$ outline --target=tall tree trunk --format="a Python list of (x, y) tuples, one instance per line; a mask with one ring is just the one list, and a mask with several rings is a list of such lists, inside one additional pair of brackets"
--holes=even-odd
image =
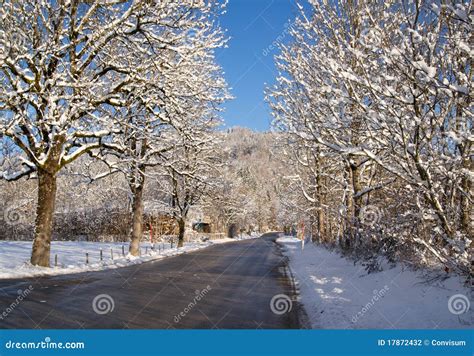
[(340, 241), (342, 248), (346, 250), (350, 249), (353, 236), (354, 214), (354, 205), (352, 185), (353, 180), (352, 177), (352, 171), (349, 162), (345, 162), (345, 180), (346, 184), (345, 191), (346, 189), (345, 204), (345, 220), (343, 230), (343, 234)]
[(319, 235), (319, 243), (323, 243), (326, 242), (326, 235), (325, 230), (326, 232), (325, 221), (325, 215), (322, 207), (320, 204), (317, 215)]
[(353, 196), (352, 194), (354, 210), (353, 211), (353, 223), (352, 230), (353, 234), (352, 239), (352, 247), (354, 248), (359, 245), (361, 241), (360, 232), (361, 218), (360, 214), (362, 206), (362, 196), (358, 195), (362, 189), (361, 182), (361, 171), (358, 163), (355, 158), (352, 158), (350, 163), (352, 182), (352, 186)]
[(310, 228), (311, 240), (314, 243), (318, 243), (320, 242), (319, 237), (319, 229), (316, 228), (316, 224), (315, 217), (313, 213), (311, 213), (309, 217)]
[(318, 237), (318, 243), (325, 243), (326, 234), (325, 232), (326, 228), (326, 224), (324, 210), (324, 199), (325, 201), (323, 190), (323, 183), (324, 185), (322, 174), (321, 164), (319, 155), (319, 151), (315, 157), (316, 171), (317, 171), (316, 180), (316, 187), (317, 215)]
[(52, 174), (43, 170), (38, 170), (38, 196), (35, 226), (35, 236), (32, 249), (31, 264), (36, 266), (49, 267), (50, 265), (50, 249), (53, 224), (53, 218), (57, 187), (57, 179), (55, 173)]
[(360, 181), (360, 170), (357, 162), (352, 162), (350, 163), (352, 182), (353, 197), (354, 209), (354, 218), (356, 223), (360, 216), (362, 197), (358, 195), (362, 189)]
[[(348, 209), (348, 221), (350, 225), (349, 229), (350, 233), (348, 235), (349, 239), (345, 242), (348, 249), (355, 247), (358, 239), (359, 227), (360, 197), (356, 196), (360, 189), (360, 169), (356, 155), (348, 154), (348, 160), (349, 179), (348, 182), (351, 186), (350, 203), (350, 209)], [(357, 9), (358, 5), (356, 1), (349, 0), (343, 6), (347, 14), (350, 24), (349, 31), (352, 37), (350, 41), (350, 47), (356, 50), (359, 45), (359, 40), (361, 33), (361, 14)], [(347, 114), (351, 116), (350, 129), (351, 134), (350, 143), (353, 147), (358, 147), (361, 142), (362, 124), (363, 120), (360, 114), (360, 110), (354, 102), (349, 105), (349, 110)], [(361, 69), (355, 59), (352, 59), (350, 65), (356, 74), (362, 74)], [(349, 87), (349, 96), (354, 97), (353, 89)]]
[(178, 237), (178, 247), (183, 247), (184, 243), (185, 227), (185, 220), (181, 218), (179, 219), (178, 220), (178, 226), (179, 230)]
[(435, 212), (440, 222), (442, 228), (446, 236), (443, 236), (443, 242), (446, 246), (449, 242), (448, 238), (450, 239), (454, 238), (455, 232), (451, 225), (447, 215), (440, 202), (436, 193), (431, 177), (428, 170), (422, 165), (418, 152), (414, 157), (415, 165), (417, 170), (420, 177), (426, 184), (426, 189), (423, 193), (424, 197), (431, 207)]
[[(461, 214), (461, 219), (460, 224), (462, 231), (466, 233), (466, 236), (472, 236), (472, 218), (471, 214), (472, 210), (472, 206), (471, 202), (472, 196), (472, 183), (466, 172), (461, 181), (461, 188), (463, 191), (460, 198)], [(474, 165), (470, 159), (466, 158), (463, 161), (463, 168), (465, 168), (467, 172), (473, 172)]]
[(140, 242), (143, 234), (143, 214), (144, 210), (143, 205), (143, 183), (140, 183), (139, 185), (132, 188), (133, 199), (132, 204), (132, 224), (131, 239), (129, 251), (131, 255), (135, 256), (139, 255)]

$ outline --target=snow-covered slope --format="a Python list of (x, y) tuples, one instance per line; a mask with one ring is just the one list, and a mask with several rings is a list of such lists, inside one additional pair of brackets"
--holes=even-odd
[(301, 241), (292, 237), (279, 237), (278, 242), (284, 246), (284, 253), (290, 258), (290, 267), (301, 292), (301, 298), (307, 312), (313, 328), (426, 328), (430, 329), (443, 328), (470, 328), (473, 324), (473, 313), (471, 309), (456, 315), (470, 305), (470, 291), (463, 286), (461, 278), (454, 276), (445, 279), (439, 278), (429, 281), (426, 271), (415, 271), (399, 266), (392, 268), (388, 267), (382, 272), (367, 274), (363, 266), (354, 263), (323, 247), (307, 243), (302, 251)]
[[(128, 255), (128, 243), (109, 243), (74, 241), (53, 241), (51, 248), (51, 268), (36, 267), (29, 264), (32, 242), (24, 241), (0, 241), (0, 279), (13, 278), (22, 278), (43, 275), (54, 275), (118, 268), (180, 254), (204, 248), (215, 244), (236, 241), (236, 239), (225, 238), (203, 242), (195, 242), (185, 243), (184, 247), (177, 249), (175, 244), (172, 249), (169, 243), (156, 245), (153, 251), (149, 243), (142, 243), (142, 257), (136, 257)], [(243, 236), (242, 239), (258, 237), (255, 235), (250, 236)], [(102, 248), (103, 261), (100, 260), (100, 252)], [(122, 256), (122, 245), (126, 255)], [(86, 253), (88, 253), (88, 264), (86, 264)], [(57, 255), (57, 266), (55, 266), (55, 255)], [(112, 252), (114, 257), (112, 261)]]

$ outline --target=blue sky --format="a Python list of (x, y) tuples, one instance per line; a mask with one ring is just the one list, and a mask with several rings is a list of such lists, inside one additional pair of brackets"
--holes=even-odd
[(223, 28), (227, 29), (227, 33), (231, 38), (228, 48), (219, 51), (216, 58), (225, 71), (228, 84), (232, 88), (231, 92), (235, 99), (227, 103), (223, 115), (225, 122), (225, 127), (242, 126), (261, 131), (269, 130), (271, 118), (268, 107), (264, 101), (264, 92), (265, 83), (272, 83), (276, 75), (276, 72), (272, 57), (277, 53), (277, 49), (270, 50), (269, 46), (280, 37), (284, 41), (290, 39), (286, 30), (289, 22), (295, 17), (297, 12), (295, 0), (229, 0), (227, 7), (227, 13), (221, 17), (220, 21)]

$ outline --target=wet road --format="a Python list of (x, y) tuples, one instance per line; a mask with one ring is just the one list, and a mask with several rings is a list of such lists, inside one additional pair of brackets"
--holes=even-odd
[[(0, 324), (0, 328), (145, 328), (154, 329), (183, 328), (187, 329), (270, 328), (301, 328), (306, 326), (301, 321), (305, 312), (296, 300), (295, 292), (286, 273), (286, 258), (281, 254), (275, 240), (278, 234), (270, 233), (256, 239), (237, 241), (213, 246), (201, 250), (138, 265), (105, 271), (17, 280), (0, 280)], [(18, 291), (32, 289), (24, 300), (17, 303)]]

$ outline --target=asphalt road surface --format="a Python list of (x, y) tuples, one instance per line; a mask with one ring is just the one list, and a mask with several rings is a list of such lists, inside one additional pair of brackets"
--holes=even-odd
[[(303, 309), (296, 299), (295, 291), (287, 274), (287, 262), (275, 241), (277, 234), (271, 233), (256, 239), (238, 241), (212, 246), (201, 250), (138, 265), (104, 271), (17, 280), (0, 280), (0, 328), (113, 328), (166, 329), (170, 328), (199, 329), (231, 329), (304, 328), (306, 324)], [(17, 302), (18, 292), (28, 288), (32, 289), (23, 301)]]

